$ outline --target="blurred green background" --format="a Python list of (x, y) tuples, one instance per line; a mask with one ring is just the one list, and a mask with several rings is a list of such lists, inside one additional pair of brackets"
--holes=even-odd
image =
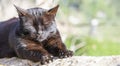
[[(12, 1), (6, 0), (0, 0), (0, 21), (2, 21), (8, 19), (17, 15), (15, 10), (13, 6), (13, 4), (17, 4), (19, 6), (23, 8), (38, 7), (40, 6), (42, 7), (45, 6), (44, 4), (47, 4), (48, 8), (50, 8), (59, 3), (60, 7), (56, 16), (56, 22), (60, 31), (62, 38), (62, 39), (65, 43), (68, 49), (69, 49), (73, 50), (75, 55), (79, 55), (96, 56), (102, 56), (115, 55), (119, 55), (120, 53), (120, 32), (120, 11), (120, 0), (38, 0), (19, 0), (15, 2), (11, 0)], [(43, 4), (42, 5), (44, 6), (41, 6), (41, 3), (45, 3)], [(7, 5), (5, 4), (8, 3)], [(11, 14), (12, 11), (12, 16)], [(22, 4), (24, 5), (21, 5)]]
[[(119, 23), (120, 17), (120, 8), (119, 10), (120, 4), (120, 0), (66, 0), (62, 0), (60, 1), (61, 7), (61, 12), (57, 12), (59, 13), (58, 15), (60, 19), (63, 22), (67, 22), (67, 24), (72, 28), (70, 28), (68, 33), (66, 34), (69, 34), (66, 39), (65, 42), (67, 45), (67, 47), (75, 51), (75, 55), (90, 55), (95, 56), (118, 55), (120, 54), (120, 35), (120, 21)], [(76, 33), (73, 32), (77, 31), (76, 32)]]

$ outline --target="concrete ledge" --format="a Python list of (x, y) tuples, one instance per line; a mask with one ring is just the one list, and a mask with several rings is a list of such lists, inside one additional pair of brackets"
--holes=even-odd
[(92, 56), (74, 56), (72, 57), (63, 59), (59, 59), (55, 60), (54, 61), (49, 63), (49, 64), (44, 65), (40, 65), (40, 63), (39, 62), (35, 63), (28, 60), (25, 60), (13, 57), (14, 58), (6, 58), (0, 59), (0, 66), (120, 66), (120, 56), (102, 56), (98, 57)]

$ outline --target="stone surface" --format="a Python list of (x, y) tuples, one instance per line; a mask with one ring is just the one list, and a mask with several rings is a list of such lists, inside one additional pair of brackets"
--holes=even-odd
[(37, 63), (28, 60), (16, 58), (17, 57), (10, 58), (6, 58), (0, 59), (0, 66), (120, 66), (120, 56), (102, 56), (98, 57), (92, 56), (74, 56), (72, 57), (63, 59), (59, 59), (55, 60), (54, 61), (49, 63), (50, 64), (42, 65), (38, 62), (35, 62)]

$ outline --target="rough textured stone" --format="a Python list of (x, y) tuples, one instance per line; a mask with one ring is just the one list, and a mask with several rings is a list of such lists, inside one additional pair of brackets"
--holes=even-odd
[(6, 58), (0, 59), (0, 66), (120, 66), (120, 56), (102, 56), (98, 57), (90, 56), (74, 56), (72, 57), (63, 59), (59, 59), (55, 60), (54, 61), (49, 63), (50, 64), (42, 65), (38, 62), (35, 62), (37, 63), (28, 60), (16, 58), (15, 57), (11, 58)]

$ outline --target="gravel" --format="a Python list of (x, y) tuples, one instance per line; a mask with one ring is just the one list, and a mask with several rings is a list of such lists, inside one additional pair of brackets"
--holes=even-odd
[(50, 64), (41, 65), (40, 62), (35, 62), (37, 63), (28, 60), (17, 58), (16, 57), (10, 58), (6, 58), (0, 59), (0, 66), (120, 66), (120, 56), (101, 56), (97, 57), (93, 56), (75, 56), (71, 57), (62, 59), (53, 60), (53, 62), (48, 63)]

